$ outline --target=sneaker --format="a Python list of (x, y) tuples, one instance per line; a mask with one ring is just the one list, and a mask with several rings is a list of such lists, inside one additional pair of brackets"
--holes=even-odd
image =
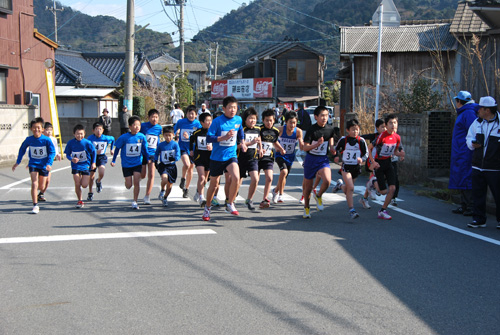
[(354, 209), (349, 211), (350, 217), (352, 219), (360, 218), (359, 217), (359, 215)]
[(220, 205), (219, 201), (218, 201), (217, 197), (214, 197), (211, 202), (211, 206), (219, 207)]
[(317, 196), (317, 194), (318, 193), (314, 192), (314, 197), (316, 202), (317, 210), (319, 211), (323, 211), (324, 209), (324, 207), (322, 201), (322, 197)]
[(228, 203), (226, 207), (226, 212), (236, 216), (240, 214), (239, 213), (236, 209), (234, 204)]
[[(470, 228), (482, 228), (486, 227), (486, 223), (481, 224), (474, 220), (475, 221), (473, 221), (467, 225)], [(497, 227), (498, 229), (498, 226)]]
[(398, 205), (395, 198), (393, 198), (390, 203), (390, 205), (397, 207)]
[(374, 188), (372, 188), (369, 193), (370, 197), (372, 200), (376, 200), (378, 195), (379, 197), (381, 194), (377, 192)]
[(302, 195), (299, 201), (300, 204), (304, 204), (304, 195)]
[(133, 201), (131, 207), (132, 205), (132, 209), (137, 210), (139, 209), (139, 207), (136, 201)]
[(158, 199), (162, 201), (164, 197), (165, 193), (165, 191), (163, 190), (161, 190), (158, 196)]
[(102, 190), (102, 183), (98, 181), (96, 181), (97, 194), (98, 192), (99, 194)]
[(38, 201), (43, 202), (47, 201), (46, 200), (46, 199), (43, 193), (40, 192), (37, 197)]
[(256, 209), (254, 205), (253, 206), (253, 201), (249, 199), (248, 198), (245, 202), (245, 203), (247, 206), (249, 210), (254, 210)]
[(38, 205), (34, 205), (32, 209), (31, 213), (36, 214), (38, 214), (40, 210), (39, 206)]
[(202, 217), (203, 221), (210, 221), (210, 215), (211, 209), (209, 207), (205, 207), (204, 210), (203, 216)]
[(187, 189), (183, 189), (183, 193), (182, 197), (184, 198), (188, 198), (189, 194), (189, 190)]
[(181, 181), (179, 187), (184, 190), (185, 186), (185, 182), (186, 180), (185, 178), (181, 178)]
[(83, 208), (84, 206), (84, 202), (80, 200), (81, 201), (78, 201), (75, 207), (79, 209), (79, 208)]
[(277, 201), (279, 203), (284, 203), (284, 201), (281, 194), (280, 196), (279, 194)]
[(334, 187), (332, 191), (333, 193), (337, 193), (340, 189), (341, 190), (343, 184), (343, 180), (342, 179), (338, 179), (335, 186)]
[(93, 201), (93, 193), (88, 193), (87, 201)]
[(196, 192), (193, 199), (195, 202), (199, 202), (198, 201), (200, 198), (199, 192), (197, 190)]
[(167, 198), (163, 198), (162, 201), (163, 208), (164, 207), (168, 207), (168, 203)]
[(272, 193), (272, 200), (273, 204), (276, 204), (278, 202), (278, 198), (279, 194), (280, 193), (276, 192), (273, 188)]
[(361, 197), (359, 201), (360, 203), (361, 205), (362, 203), (363, 208), (368, 209), (372, 208), (371, 207), (369, 203), (368, 199), (366, 199), (363, 197)]
[(378, 218), (381, 219), (387, 220), (391, 220), (392, 218), (387, 212), (386, 210), (380, 210), (378, 213)]
[(144, 204), (147, 205), (151, 205), (150, 196), (145, 196), (143, 199)]
[(311, 218), (310, 209), (311, 208), (304, 208), (303, 217), (305, 219), (309, 219)]
[(266, 199), (264, 200), (260, 203), (259, 208), (262, 209), (268, 208), (270, 207), (270, 203), (269, 200)]

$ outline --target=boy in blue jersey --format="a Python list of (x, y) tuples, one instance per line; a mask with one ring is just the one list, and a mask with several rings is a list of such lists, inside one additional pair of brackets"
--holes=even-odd
[(190, 137), (197, 129), (202, 128), (201, 124), (196, 118), (197, 115), (196, 106), (192, 105), (187, 107), (186, 113), (186, 118), (178, 121), (175, 125), (174, 129), (181, 151), (181, 160), (183, 165), (180, 186), (183, 191), (183, 198), (188, 198), (189, 186), (192, 178), (194, 167), (195, 166), (190, 156)]
[[(59, 149), (57, 140), (53, 135), (52, 137), (53, 131), (53, 126), (50, 122), (45, 122), (44, 126), (43, 135), (44, 135), (50, 138), (54, 146), (56, 153), (55, 160), (60, 161), (61, 161), (61, 156), (59, 152)], [(45, 193), (50, 183), (51, 179), (51, 173), (50, 170), (44, 185), (39, 184), (39, 188), (38, 199), (39, 202), (46, 202)]]
[(233, 204), (238, 191), (240, 175), (237, 158), (237, 142), (241, 141), (240, 148), (244, 153), (247, 149), (243, 140), (244, 138), (242, 121), (241, 117), (236, 115), (238, 108), (238, 102), (236, 98), (230, 96), (223, 99), (223, 108), (224, 114), (214, 119), (207, 133), (207, 142), (213, 143), (210, 165), (210, 184), (207, 193), (207, 205), (204, 210), (203, 217), (204, 222), (210, 220), (211, 203), (220, 180), (220, 176), (226, 171), (229, 180), (225, 180), (228, 185), (229, 194), (227, 194), (228, 201), (225, 211), (234, 215), (240, 215)]
[(87, 201), (93, 201), (93, 187), (95, 176), (96, 169), (98, 172), (98, 177), (96, 183), (97, 193), (100, 193), (102, 190), (102, 180), (104, 176), (105, 170), (105, 166), (108, 160), (106, 154), (106, 150), (109, 145), (111, 155), (115, 154), (114, 153), (113, 148), (115, 141), (113, 136), (104, 135), (104, 125), (98, 122), (93, 124), (93, 134), (86, 138), (93, 143), (97, 153), (96, 160), (96, 168), (90, 171), (90, 176), (89, 191)]
[(161, 186), (162, 190), (165, 189), (162, 199), (163, 206), (167, 208), (168, 204), (167, 197), (171, 193), (172, 187), (176, 180), (177, 176), (177, 171), (176, 162), (181, 158), (180, 148), (177, 142), (173, 140), (174, 136), (174, 132), (173, 127), (168, 126), (163, 128), (163, 136), (165, 141), (158, 145), (154, 157), (154, 163), (161, 177)]
[(141, 122), (139, 116), (131, 116), (128, 121), (130, 132), (124, 134), (119, 137), (115, 143), (115, 150), (111, 165), (113, 167), (115, 166), (117, 157), (121, 149), (122, 151), (121, 159), (123, 175), (125, 179), (125, 187), (128, 189), (134, 187), (133, 192), (133, 196), (132, 209), (138, 210), (139, 208), (137, 202), (140, 190), (140, 185), (143, 157), (149, 159), (147, 140), (145, 135), (139, 132), (141, 128)]
[(162, 132), (162, 127), (158, 124), (159, 120), (159, 111), (155, 109), (151, 109), (148, 113), (149, 122), (142, 123), (140, 132), (144, 134), (146, 137), (148, 145), (148, 151), (149, 157), (143, 160), (142, 165), (141, 177), (143, 180), (146, 176), (146, 172), (148, 177), (147, 181), (146, 192), (143, 202), (147, 205), (151, 204), (150, 197), (153, 188), (154, 180), (154, 166), (153, 159), (158, 145), (160, 140), (160, 135)]
[(85, 139), (85, 128), (79, 124), (74, 127), (73, 132), (75, 138), (68, 141), (64, 152), (66, 156), (71, 162), (72, 173), (75, 187), (75, 191), (78, 201), (75, 207), (80, 208), (84, 207), (84, 203), (82, 199), (82, 188), (87, 188), (90, 181), (90, 170), (95, 169), (96, 161), (96, 150), (93, 144), (89, 140)]
[(37, 191), (39, 187), (43, 189), (45, 183), (55, 157), (56, 153), (53, 143), (48, 137), (42, 134), (44, 125), (44, 120), (41, 118), (36, 118), (30, 122), (30, 128), (33, 134), (33, 135), (26, 138), (21, 145), (16, 162), (12, 168), (12, 172), (19, 166), (28, 147), (30, 148), (29, 155), (29, 161), (28, 165), (31, 181), (31, 196), (33, 204), (32, 213), (35, 214), (39, 213), (39, 209), (37, 195)]

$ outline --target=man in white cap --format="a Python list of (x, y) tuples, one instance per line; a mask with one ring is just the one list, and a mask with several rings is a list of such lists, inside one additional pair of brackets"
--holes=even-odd
[(500, 229), (500, 115), (497, 110), (497, 104), (494, 98), (487, 96), (481, 98), (479, 102), (478, 118), (474, 121), (469, 129), (466, 139), (467, 145), (473, 151), (472, 166), (472, 190), (474, 199), (473, 220), (467, 227), (474, 228), (486, 227), (486, 206), (487, 188), (489, 187), (495, 201), (496, 209), (497, 228)]
[(208, 113), (206, 112), (210, 113), (210, 110), (206, 109), (206, 105), (204, 102), (201, 106), (200, 110), (199, 108), (197, 115), (198, 114), (197, 118), (199, 118), (199, 114), (200, 115), (203, 113)]

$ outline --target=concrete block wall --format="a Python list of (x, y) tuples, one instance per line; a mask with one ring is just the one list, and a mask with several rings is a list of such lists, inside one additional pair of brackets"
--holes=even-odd
[[(35, 117), (35, 108), (23, 105), (0, 105), (0, 145), (2, 149), (0, 152), (0, 165), (5, 166), (14, 164), (18, 154), (21, 144), (31, 133), (29, 126), (29, 122)], [(23, 157), (27, 160), (27, 154)]]

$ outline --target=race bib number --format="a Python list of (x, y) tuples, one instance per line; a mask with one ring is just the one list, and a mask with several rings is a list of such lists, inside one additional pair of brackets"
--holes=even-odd
[(156, 149), (157, 148), (158, 140), (158, 136), (147, 134), (149, 135), (146, 135), (147, 142), (148, 144), (148, 148)]
[(273, 147), (273, 143), (267, 142), (262, 142), (262, 146), (264, 153), (263, 151), (263, 156), (268, 156), (268, 157), (272, 155)]
[(165, 164), (168, 164), (174, 161), (175, 161), (175, 150), (167, 150), (161, 152), (161, 162)]
[[(227, 140), (226, 140), (219, 142), (220, 146), (225, 146), (227, 147), (236, 145), (236, 131), (233, 136)], [(221, 131), (221, 135), (222, 137), (226, 135), (229, 132), (227, 131)]]
[(87, 156), (85, 151), (80, 151), (82, 152), (72, 152), (71, 155), (72, 158), (78, 158), (79, 161), (85, 161), (87, 160)]
[(391, 145), (385, 144), (383, 144), (380, 151), (380, 156), (385, 157), (387, 157), (392, 156), (395, 150), (397, 145), (395, 144)]
[(198, 150), (208, 151), (207, 145), (207, 143), (206, 136), (199, 136), (197, 139), (197, 146)]
[(127, 143), (126, 146), (126, 156), (129, 157), (137, 157), (141, 155), (141, 151), (142, 143)]
[(351, 165), (356, 165), (358, 164), (357, 160), (360, 156), (360, 152), (359, 151), (356, 147), (352, 147), (348, 146), (344, 151), (342, 156), (342, 160), (344, 164)]
[(31, 147), (30, 145), (30, 157), (36, 159), (42, 159), (47, 157), (47, 151), (46, 147)]
[(101, 155), (105, 153), (107, 145), (107, 142), (93, 142), (93, 143), (98, 155)]
[[(188, 142), (190, 141), (190, 137), (194, 131), (192, 128), (190, 129), (181, 129), (181, 133), (180, 131), (181, 136), (180, 137), (182, 142)], [(186, 139), (186, 135), (187, 133), (187, 137)]]
[(285, 150), (287, 155), (293, 154), (295, 152), (296, 142), (297, 141), (296, 139), (284, 138), (279, 138), (280, 143), (281, 145)]
[[(245, 134), (245, 142), (251, 142), (259, 136), (258, 134)], [(255, 143), (253, 144), (248, 146), (248, 148), (257, 148), (257, 143)]]
[[(326, 155), (327, 153), (328, 146), (328, 142), (323, 142), (321, 145), (311, 150), (310, 151), (311, 154), (318, 155)], [(310, 144), (314, 145), (318, 143), (318, 141), (312, 141), (312, 143)]]

